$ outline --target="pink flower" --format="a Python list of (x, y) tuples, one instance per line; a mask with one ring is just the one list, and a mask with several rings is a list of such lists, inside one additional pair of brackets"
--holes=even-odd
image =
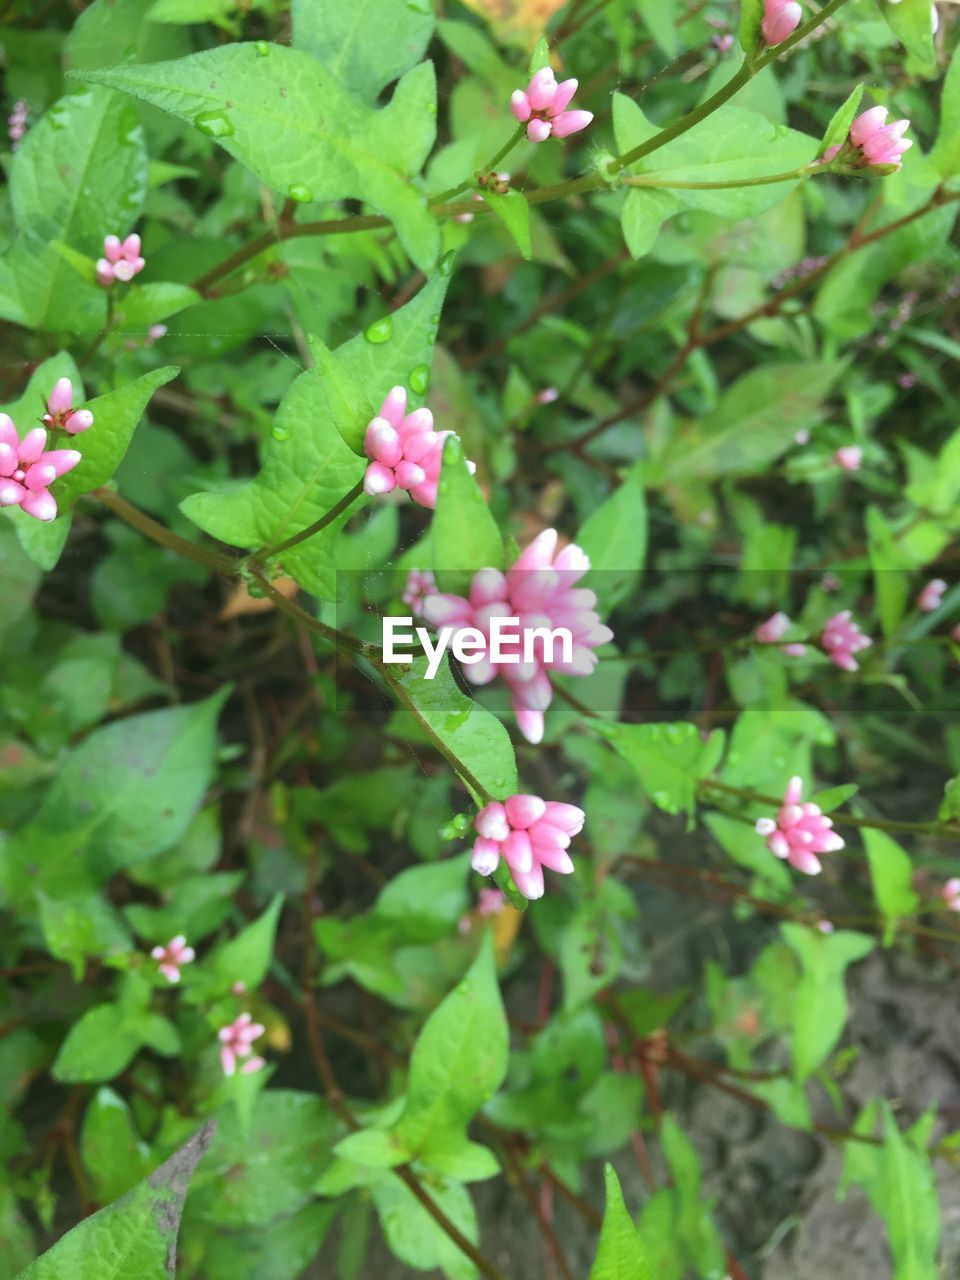
[(944, 579), (933, 579), (924, 586), (917, 599), (917, 608), (924, 612), (934, 612), (939, 608), (948, 585)]
[(772, 47), (783, 43), (794, 31), (802, 20), (802, 6), (792, 0), (764, 0), (764, 13), (761, 25), (761, 32), (766, 43)]
[(517, 888), (528, 899), (539, 899), (544, 893), (543, 867), (569, 875), (575, 869), (567, 851), (572, 837), (582, 830), (586, 816), (583, 810), (568, 804), (542, 800), (536, 795), (514, 795), (503, 803), (490, 802), (477, 814), (474, 824), (477, 833), (471, 860), (473, 868), (482, 875), (491, 875), (504, 857)]
[(127, 283), (145, 267), (145, 260), (141, 255), (141, 237), (135, 233), (127, 236), (122, 242), (115, 234), (106, 236), (104, 242), (104, 256), (96, 262), (96, 276), (98, 283), (106, 287), (118, 280)]
[(551, 386), (543, 389), (536, 394), (535, 399), (537, 404), (543, 406), (556, 402), (560, 394), (558, 388)]
[[(763, 644), (776, 644), (787, 632), (793, 625), (791, 619), (781, 611), (773, 615), (755, 629), (754, 636), (757, 642)], [(781, 651), (789, 656), (803, 656), (806, 652), (806, 645), (793, 642), (781, 646)]]
[(243, 1012), (231, 1023), (219, 1030), (220, 1052), (221, 1065), (225, 1076), (230, 1077), (235, 1074), (238, 1060), (246, 1059), (240, 1069), (242, 1074), (252, 1074), (264, 1065), (263, 1057), (251, 1056), (253, 1042), (264, 1034), (265, 1028), (263, 1024), (253, 1022), (249, 1012)]
[(960, 878), (950, 878), (943, 886), (941, 890), (941, 895), (949, 911), (960, 912)]
[[(430, 510), (435, 507), (444, 440), (453, 432), (435, 432), (431, 411), (423, 407), (406, 414), (406, 392), (403, 386), (394, 386), (381, 404), (380, 413), (369, 422), (364, 441), (364, 453), (370, 461), (365, 473), (364, 488), (368, 495), (386, 494), (397, 488), (407, 490), (414, 501)], [(467, 463), (471, 470), (475, 470), (474, 463)]]
[(822, 646), (827, 655), (838, 667), (853, 673), (859, 669), (859, 664), (853, 655), (858, 652), (871, 646), (873, 642), (871, 638), (863, 634), (858, 624), (852, 621), (852, 614), (850, 610), (844, 610), (830, 617), (825, 624), (821, 641)]
[(81, 454), (74, 450), (51, 450), (45, 452), (48, 432), (42, 427), (29, 430), (20, 441), (14, 422), (5, 414), (0, 414), (0, 507), (19, 506), (29, 515), (46, 522), (54, 520), (58, 510), (56, 501), (49, 491), (49, 484), (81, 462)]
[(177, 935), (165, 946), (155, 946), (151, 952), (151, 957), (157, 961), (159, 971), (172, 985), (180, 980), (180, 967), (195, 960), (195, 954), (194, 949), (186, 945), (186, 939), (184, 935)]
[[(575, 586), (591, 566), (583, 550), (571, 543), (557, 554), (557, 530), (547, 529), (528, 546), (505, 574), (495, 569), (482, 569), (474, 575), (468, 598), (450, 594), (431, 595), (422, 603), (423, 616), (436, 627), (474, 627), (489, 639), (492, 618), (517, 618), (521, 635), (536, 629), (564, 629), (570, 633), (569, 653), (565, 657), (562, 643), (547, 644), (543, 636), (537, 636), (532, 661), (492, 661), (487, 655), (463, 668), (465, 677), (474, 685), (485, 685), (500, 675), (506, 680), (520, 731), (531, 743), (543, 740), (544, 713), (554, 697), (548, 671), (574, 676), (591, 675), (598, 661), (593, 650), (614, 638), (595, 611), (597, 601), (594, 591)], [(523, 657), (522, 653), (509, 653), (510, 658)]]
[(167, 326), (159, 323), (151, 326), (148, 330), (147, 335), (144, 341), (144, 346), (151, 346), (162, 338), (167, 335), (168, 330)]
[(809, 875), (818, 874), (823, 868), (816, 854), (838, 851), (844, 847), (844, 841), (833, 829), (832, 819), (822, 814), (818, 805), (811, 803), (801, 803), (803, 784), (801, 777), (793, 777), (788, 784), (783, 802), (775, 818), (762, 818), (756, 821), (756, 832), (765, 837), (768, 849), (777, 857), (788, 861), (796, 870)]
[(887, 165), (900, 168), (902, 154), (912, 146), (912, 140), (903, 137), (910, 124), (909, 120), (901, 119), (887, 124), (888, 109), (882, 106), (876, 106), (864, 112), (853, 121), (849, 133), (849, 141), (861, 151), (864, 163), (869, 166), (880, 166)]
[(526, 125), (527, 138), (532, 142), (541, 143), (551, 136), (563, 138), (586, 128), (594, 118), (592, 112), (581, 110), (568, 111), (566, 108), (577, 90), (577, 79), (569, 79), (558, 84), (552, 68), (544, 67), (533, 75), (525, 90), (517, 90), (511, 95), (510, 110), (517, 121)]
[(8, 136), (12, 144), (12, 150), (16, 150), (26, 131), (28, 115), (28, 105), (25, 100), (20, 99), (15, 102), (13, 110), (8, 119)]
[(409, 572), (401, 600), (416, 614), (422, 614), (423, 603), (426, 598), (437, 591), (437, 584), (433, 573), (428, 570), (413, 569)]
[[(501, 890), (494, 888), (482, 888), (479, 893), (475, 912), (481, 918), (486, 918), (498, 914), (504, 907), (506, 900)], [(458, 930), (460, 934), (465, 936), (471, 932), (474, 924), (474, 917), (469, 913), (460, 918), (458, 925)]]
[(734, 43), (734, 38), (732, 33), (728, 32), (721, 35), (717, 34), (713, 35), (711, 41), (713, 45), (719, 52), (724, 53), (729, 52)]
[(773, 644), (778, 642), (792, 626), (791, 620), (783, 611), (774, 614), (756, 628), (754, 634), (757, 641), (763, 644)]
[(858, 446), (845, 446), (837, 449), (833, 456), (833, 461), (836, 466), (844, 470), (852, 472), (859, 470), (862, 464), (862, 449)]
[(55, 429), (60, 428), (72, 435), (76, 435), (90, 428), (94, 421), (94, 416), (88, 409), (72, 409), (73, 389), (71, 379), (64, 377), (57, 381), (47, 400), (47, 411), (41, 419), (44, 426)]

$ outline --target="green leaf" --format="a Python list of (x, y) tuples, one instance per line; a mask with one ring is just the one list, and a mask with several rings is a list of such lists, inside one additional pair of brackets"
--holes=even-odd
[(589, 725), (613, 745), (617, 751), (634, 769), (644, 791), (658, 807), (671, 814), (692, 813), (696, 802), (697, 781), (715, 764), (715, 744), (705, 743), (697, 726), (690, 723), (624, 724), (594, 720)]
[(840, 1039), (845, 1025), (848, 1011), (844, 980), (847, 967), (869, 954), (875, 944), (871, 937), (850, 931), (839, 931), (827, 935), (803, 925), (789, 923), (781, 926), (783, 936), (800, 960), (803, 970), (794, 997), (792, 1014), (793, 1032), (793, 1075), (799, 1082), (807, 1079), (825, 1060)]
[(10, 195), (17, 226), (29, 240), (43, 244), (58, 239), (79, 250), (99, 256), (106, 232), (123, 233), (138, 216), (146, 189), (146, 150), (135, 107), (103, 89), (85, 88), (67, 95), (54, 104), (28, 133), (13, 158), (10, 177)]
[[(704, 121), (628, 167), (630, 175), (647, 176), (656, 183), (654, 190), (666, 190), (679, 206), (702, 210), (725, 218), (740, 219), (757, 216), (786, 198), (795, 189), (800, 179), (768, 184), (699, 188), (671, 187), (671, 183), (734, 183), (791, 171), (815, 159), (816, 145), (815, 139), (776, 123), (758, 112), (727, 104), (712, 112)], [(646, 142), (657, 132), (634, 101), (621, 94), (614, 95), (614, 130), (619, 153), (623, 154)]]
[(64, 1083), (89, 1083), (110, 1080), (125, 1069), (138, 1051), (145, 1045), (166, 1056), (172, 1056), (180, 1051), (180, 1041), (173, 1024), (159, 1015), (149, 1012), (150, 987), (141, 976), (129, 974), (125, 977), (120, 1002), (97, 1005), (90, 1009), (70, 1028), (51, 1069), (52, 1078)]
[(51, 955), (70, 964), (75, 980), (79, 982), (82, 978), (87, 957), (103, 958), (131, 951), (131, 943), (129, 935), (113, 906), (97, 895), (90, 895), (73, 900), (51, 898), (39, 892), (41, 920), (46, 946)]
[(898, 40), (907, 50), (916, 64), (916, 69), (928, 77), (933, 77), (937, 71), (937, 60), (933, 37), (930, 3), (926, 0), (881, 0), (880, 7)]
[[(261, 470), (251, 482), (222, 491), (193, 494), (180, 505), (189, 518), (213, 536), (236, 547), (272, 546), (320, 519), (359, 481), (366, 461), (360, 456), (365, 429), (393, 385), (407, 386), (409, 409), (419, 405), (427, 383), (437, 323), (453, 266), (446, 258), (437, 275), (409, 302), (376, 331), (377, 342), (359, 334), (331, 353), (316, 341), (312, 347), (319, 366), (297, 377), (282, 399)], [(282, 555), (283, 568), (311, 593), (327, 598), (334, 594), (335, 542), (346, 515), (323, 531)]]
[(940, 124), (936, 142), (930, 155), (931, 162), (942, 178), (950, 178), (960, 172), (960, 46), (953, 54), (942, 88), (940, 103)]
[(895, 633), (904, 616), (910, 590), (910, 580), (903, 552), (898, 544), (894, 530), (878, 507), (870, 506), (867, 510), (865, 520), (870, 561), (873, 574), (879, 615), (885, 636), (889, 637)]
[(523, 259), (530, 260), (532, 253), (529, 204), (526, 198), (520, 191), (512, 189), (503, 194), (488, 191), (484, 193), (484, 201), (499, 220), (504, 224), (517, 246)]
[(166, 282), (135, 284), (118, 297), (115, 316), (115, 330), (118, 334), (140, 337), (154, 324), (167, 319), (201, 302), (201, 296), (188, 285)]
[(864, 85), (857, 85), (831, 119), (821, 141), (819, 149), (820, 154), (830, 147), (836, 145), (841, 145), (846, 140), (851, 125), (857, 113), (862, 98)]
[(278, 893), (260, 916), (233, 938), (217, 949), (209, 963), (214, 972), (226, 988), (238, 981), (242, 981), (248, 990), (255, 990), (263, 982), (272, 961), (277, 927), (284, 897)]
[(606, 1202), (603, 1221), (596, 1254), (588, 1280), (654, 1280), (639, 1234), (626, 1209), (620, 1184), (613, 1166), (608, 1163), (604, 1167)]
[(589, 556), (591, 569), (581, 585), (592, 588), (597, 594), (601, 612), (612, 610), (634, 591), (645, 564), (647, 543), (647, 517), (643, 464), (637, 463), (626, 475), (619, 486), (593, 511), (577, 535), (576, 542)]
[(885, 946), (890, 946), (894, 940), (899, 919), (912, 917), (920, 905), (920, 898), (912, 887), (913, 864), (911, 859), (899, 844), (883, 831), (865, 827), (862, 833), (865, 845), (874, 897), (885, 921), (883, 941)]
[(663, 1118), (660, 1131), (660, 1140), (671, 1171), (675, 1188), (674, 1207), (675, 1237), (701, 1276), (721, 1280), (726, 1274), (726, 1254), (715, 1225), (701, 1199), (702, 1176), (699, 1158), (693, 1146), (669, 1112)]
[(621, 212), (621, 224), (626, 245), (632, 257), (636, 259), (643, 257), (651, 250), (658, 236), (663, 223), (682, 208), (680, 201), (670, 192), (653, 188), (645, 189), (632, 188), (627, 191)]
[(426, 658), (401, 667), (390, 668), (389, 678), (391, 690), (428, 738), (456, 769), (478, 804), (485, 804), (487, 796), (502, 800), (519, 791), (515, 753), (506, 728), (493, 714), (460, 690), (447, 664), (441, 666), (433, 680), (425, 680)]
[(710, 479), (723, 475), (744, 475), (761, 473), (793, 444), (797, 430), (808, 430), (821, 420), (823, 402), (844, 367), (840, 363), (768, 364), (743, 375), (722, 397), (716, 408), (676, 434), (651, 471), (659, 471), (664, 481), (673, 484), (699, 478)]
[(439, 245), (439, 229), (423, 198), (407, 180), (419, 173), (434, 143), (436, 127), (436, 93), (432, 63), (422, 63), (402, 79), (387, 107), (377, 111), (350, 97), (329, 69), (307, 54), (279, 45), (258, 44), (229, 44), (170, 62), (75, 73), (78, 77), (128, 93), (173, 114), (215, 140), (267, 185), (302, 202), (356, 198), (369, 204), (392, 220), (402, 243), (418, 266), (426, 270), (436, 261)]
[(528, 64), (528, 76), (532, 77), (536, 73), (550, 64), (550, 55), (548, 39), (542, 35), (537, 41), (530, 56)]
[(351, 94), (373, 104), (383, 87), (400, 77), (423, 56), (434, 30), (435, 18), (432, 0), (427, 4), (399, 3), (395, 0), (360, 0), (347, 6), (339, 0), (292, 0), (293, 47), (306, 51), (326, 67)]
[(153, 1173), (121, 1199), (87, 1218), (20, 1274), (19, 1280), (122, 1280), (136, 1275), (137, 1280), (168, 1280), (176, 1263), (177, 1234), (187, 1188), (195, 1167), (209, 1145), (216, 1125), (211, 1121)]
[(504, 564), (503, 538), (474, 477), (469, 471), (461, 443), (457, 437), (448, 437), (444, 444), (443, 459), (438, 488), (437, 504), (431, 527), (433, 565), (440, 589), (465, 594), (475, 571), (486, 568), (502, 568)]
[(415, 1043), (411, 1058), (406, 1105), (392, 1135), (401, 1148), (414, 1158), (452, 1178), (462, 1181), (491, 1176), (499, 1168), (490, 1151), (466, 1139), (466, 1127), (480, 1108), (493, 1096), (507, 1073), (508, 1029), (495, 969), (492, 938), (487, 931), (475, 961), (463, 979), (428, 1018)]
[(108, 1086), (98, 1090), (87, 1107), (80, 1135), (80, 1152), (84, 1165), (91, 1175), (99, 1202), (104, 1204), (116, 1200), (147, 1175), (152, 1164), (149, 1146), (140, 1138), (126, 1102)]
[[(475, 1280), (478, 1271), (472, 1263), (396, 1174), (377, 1174), (369, 1187), (387, 1244), (396, 1257), (409, 1267), (418, 1271), (440, 1269), (449, 1280)], [(467, 1238), (475, 1243), (479, 1240), (476, 1215), (468, 1190), (462, 1186), (438, 1177), (429, 1186), (431, 1198)]]
[(94, 888), (118, 870), (167, 849), (181, 837), (201, 803), (213, 770), (217, 718), (230, 689), (226, 688), (203, 702), (123, 718), (90, 733), (67, 757), (32, 818), (11, 836), (0, 870), (0, 888), (11, 901), (25, 902), (38, 890), (58, 899)]
[(637, 0), (637, 7), (649, 33), (666, 56), (671, 59), (675, 58), (680, 50), (676, 5), (672, 0)]
[(145, 16), (155, 0), (95, 0), (77, 18), (64, 43), (64, 64), (67, 71), (98, 68), (125, 63), (139, 63), (172, 59), (188, 52), (189, 42), (186, 34), (173, 28), (153, 23)]

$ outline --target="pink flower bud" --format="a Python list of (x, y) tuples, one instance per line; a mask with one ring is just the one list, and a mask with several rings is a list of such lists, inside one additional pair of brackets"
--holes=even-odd
[(515, 90), (511, 97), (510, 109), (515, 119), (526, 126), (526, 135), (529, 141), (537, 143), (544, 141), (552, 135), (562, 139), (587, 127), (593, 119), (593, 114), (583, 110), (570, 111), (566, 110), (578, 87), (578, 81), (573, 78), (557, 83), (553, 70), (549, 66), (541, 69), (532, 76), (525, 90)]
[(544, 890), (543, 867), (568, 875), (575, 869), (566, 849), (572, 836), (579, 833), (585, 819), (583, 811), (571, 805), (545, 801), (534, 795), (518, 795), (508, 798), (502, 805), (496, 802), (489, 804), (477, 815), (474, 825), (479, 834), (473, 845), (472, 866), (482, 874), (492, 874), (503, 857), (520, 892), (532, 899), (542, 896)]
[(802, 9), (800, 4), (789, 0), (764, 0), (764, 13), (761, 24), (761, 33), (766, 43), (773, 47), (786, 41), (799, 25), (802, 19)]
[(834, 464), (841, 469), (852, 472), (859, 470), (862, 464), (862, 449), (858, 446), (845, 446), (837, 449), (833, 456)]
[(788, 784), (782, 805), (775, 818), (765, 817), (757, 820), (756, 832), (765, 838), (769, 850), (777, 857), (785, 860), (804, 874), (817, 874), (823, 869), (817, 854), (838, 851), (844, 847), (844, 842), (832, 829), (832, 820), (823, 814), (815, 804), (801, 804), (803, 785), (801, 777), (793, 777)]
[(946, 581), (938, 578), (932, 580), (926, 584), (918, 596), (917, 607), (924, 612), (933, 612), (939, 608), (948, 586)]

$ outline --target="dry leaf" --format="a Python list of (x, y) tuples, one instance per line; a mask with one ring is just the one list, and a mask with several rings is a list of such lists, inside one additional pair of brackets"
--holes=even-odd
[[(273, 610), (276, 606), (269, 597), (251, 596), (245, 583), (240, 583), (233, 590), (218, 616), (223, 621), (246, 615), (263, 613)], [(291, 578), (280, 577), (272, 582), (272, 586), (287, 599), (293, 599), (299, 590), (297, 583)]]
[(466, 6), (488, 21), (498, 39), (504, 42), (519, 43), (531, 49), (543, 32), (550, 18), (566, 4), (568, 0), (463, 0)]

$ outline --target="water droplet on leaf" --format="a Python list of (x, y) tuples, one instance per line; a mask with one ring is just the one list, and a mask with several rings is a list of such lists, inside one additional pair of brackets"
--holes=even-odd
[(308, 187), (302, 184), (293, 184), (288, 189), (288, 195), (291, 200), (298, 203), (310, 203), (313, 199), (313, 193)]
[(412, 390), (418, 395), (422, 395), (427, 391), (430, 381), (430, 369), (426, 364), (418, 366), (409, 373), (409, 384)]
[(379, 345), (388, 342), (393, 334), (393, 321), (392, 316), (386, 315), (368, 325), (364, 331), (364, 335), (368, 342)]
[(194, 123), (198, 130), (211, 138), (221, 138), (235, 134), (235, 127), (226, 112), (221, 110), (212, 110), (200, 113), (194, 118)]
[(443, 276), (448, 276), (452, 273), (454, 259), (455, 255), (453, 251), (450, 251), (440, 259), (439, 266), (439, 273)]
[(262, 40), (255, 42), (255, 49), (258, 56), (263, 57), (269, 56), (270, 48), (269, 42)]
[(284, 442), (290, 438), (290, 431), (287, 429), (278, 425), (274, 425), (271, 432), (272, 438), (280, 442)]

